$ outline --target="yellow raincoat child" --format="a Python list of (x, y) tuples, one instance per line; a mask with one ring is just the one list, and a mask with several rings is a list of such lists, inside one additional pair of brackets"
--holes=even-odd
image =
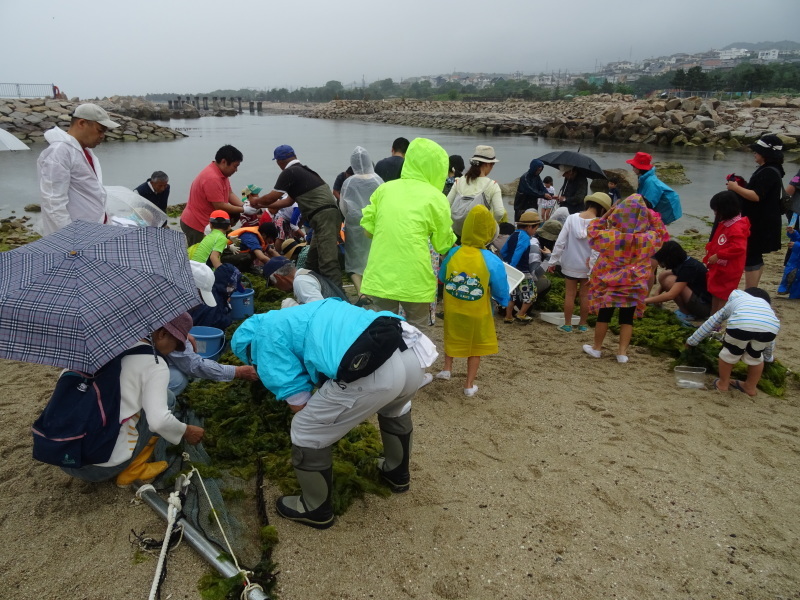
[(465, 219), (462, 231), (461, 245), (450, 250), (441, 264), (439, 277), (444, 286), (444, 335), (445, 359), (444, 370), (437, 374), (438, 379), (449, 379), (453, 357), (468, 357), (467, 377), (464, 393), (468, 396), (474, 396), (478, 388), (474, 383), (481, 356), (498, 353), (498, 346), (491, 302), (492, 297), (504, 308), (510, 301), (508, 283), (503, 262), (496, 256), (485, 248), (497, 234), (497, 224), (492, 215), (485, 206), (480, 205), (473, 208)]

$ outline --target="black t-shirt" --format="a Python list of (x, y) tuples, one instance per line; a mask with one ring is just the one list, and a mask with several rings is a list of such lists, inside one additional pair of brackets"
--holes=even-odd
[(325, 184), (324, 180), (314, 171), (302, 164), (297, 163), (282, 171), (278, 178), (274, 187), (275, 190), (286, 192), (291, 198), (296, 199), (311, 190)]
[(759, 202), (752, 202), (742, 198), (742, 215), (748, 217), (751, 227), (748, 242), (748, 249), (754, 245), (757, 251), (763, 253), (773, 252), (780, 249), (783, 229), (781, 200), (783, 188), (782, 176), (782, 169), (777, 165), (762, 165), (754, 172), (747, 186), (759, 196)]
[(685, 282), (691, 291), (702, 300), (710, 302), (710, 295), (707, 289), (707, 269), (703, 263), (693, 257), (688, 257), (683, 263), (672, 271), (676, 277), (676, 282)]
[(404, 162), (404, 158), (400, 156), (390, 156), (379, 161), (375, 166), (375, 173), (381, 177), (384, 182), (400, 179), (402, 169)]
[(333, 191), (340, 192), (342, 188), (344, 182), (348, 177), (348, 173), (344, 172), (339, 173), (336, 178), (333, 185)]

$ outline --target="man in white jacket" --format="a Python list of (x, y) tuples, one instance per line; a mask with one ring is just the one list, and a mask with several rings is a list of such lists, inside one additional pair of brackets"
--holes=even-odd
[(51, 145), (40, 154), (37, 164), (42, 202), (42, 234), (47, 235), (63, 228), (75, 220), (84, 220), (99, 223), (106, 222), (106, 193), (102, 183), (102, 173), (99, 161), (91, 150), (102, 142), (107, 130), (117, 128), (119, 124), (111, 120), (105, 110), (95, 104), (81, 104), (73, 112), (69, 129), (65, 132), (57, 127), (45, 132), (45, 138)]

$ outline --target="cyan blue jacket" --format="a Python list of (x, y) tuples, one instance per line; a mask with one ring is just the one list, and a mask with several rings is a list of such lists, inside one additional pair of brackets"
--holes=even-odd
[[(525, 230), (518, 229), (509, 237), (501, 250), (501, 255), (504, 261), (524, 273), (530, 273), (529, 256), (531, 238)], [(513, 255), (511, 251), (513, 247)]]
[(671, 188), (657, 178), (656, 173), (656, 168), (654, 166), (649, 170), (644, 172), (639, 176), (637, 193), (643, 196), (653, 207), (655, 211), (659, 213), (664, 224), (667, 225), (679, 219), (682, 215), (682, 210), (679, 195)]
[(322, 378), (335, 379), (344, 354), (369, 325), (380, 316), (400, 317), (388, 311), (374, 312), (344, 302), (336, 297), (324, 300), (254, 315), (245, 320), (237, 329), (231, 341), (231, 347), (236, 356), (246, 364), (255, 364), (261, 382), (281, 401), (298, 394), (311, 392)]

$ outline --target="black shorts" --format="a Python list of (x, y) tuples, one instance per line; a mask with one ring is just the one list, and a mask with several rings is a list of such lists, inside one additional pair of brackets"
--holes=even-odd
[(753, 271), (758, 270), (764, 266), (763, 255), (761, 251), (755, 247), (755, 244), (748, 243), (746, 251), (745, 271)]
[(710, 303), (705, 301), (693, 292), (687, 304), (687, 309), (690, 314), (695, 316), (700, 319), (705, 319), (710, 316), (711, 308)]

